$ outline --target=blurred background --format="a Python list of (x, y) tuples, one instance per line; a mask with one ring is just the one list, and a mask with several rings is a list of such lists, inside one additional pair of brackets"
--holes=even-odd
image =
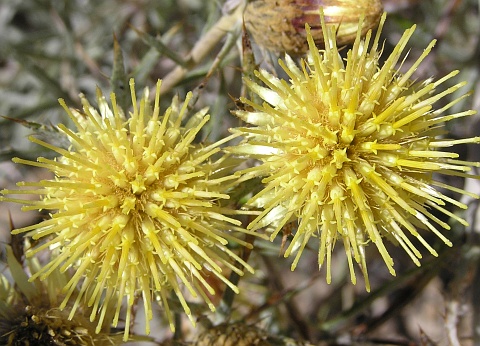
[[(134, 77), (139, 92), (145, 87), (153, 88), (158, 79), (164, 79), (163, 101), (167, 106), (175, 93), (183, 98), (188, 90), (197, 90), (198, 99), (193, 108), (209, 106), (212, 120), (204, 136), (213, 139), (223, 136), (238, 122), (230, 113), (242, 93), (241, 26), (236, 24), (240, 16), (235, 12), (242, 0), (125, 0), (121, 1), (63, 0), (9, 0), (0, 2), (0, 151), (0, 189), (11, 188), (19, 181), (36, 181), (49, 176), (41, 169), (12, 164), (11, 157), (31, 159), (47, 154), (27, 140), (32, 131), (61, 145), (63, 139), (55, 130), (55, 124), (70, 122), (56, 100), (63, 98), (70, 107), (81, 108), (79, 93), (83, 93), (93, 104), (97, 86), (107, 94), (113, 91), (128, 98), (128, 78)], [(480, 224), (477, 220), (478, 201), (463, 200), (470, 205), (466, 218), (470, 225), (466, 228), (454, 222), (447, 236), (454, 244), (454, 248), (445, 248), (440, 240), (431, 235), (425, 237), (441, 253), (437, 259), (425, 252), (421, 267), (417, 268), (402, 249), (389, 244), (388, 248), (395, 261), (396, 277), (390, 276), (382, 260), (373, 249), (367, 253), (372, 292), (366, 293), (362, 281), (355, 286), (350, 283), (346, 260), (341, 246), (337, 247), (332, 269), (332, 285), (325, 284), (325, 271), (318, 272), (316, 248), (305, 251), (296, 272), (290, 272), (291, 260), (279, 257), (277, 244), (259, 241), (249, 263), (259, 269), (254, 276), (245, 276), (240, 282), (241, 294), (235, 297), (229, 322), (239, 321), (262, 328), (268, 334), (278, 336), (277, 344), (357, 345), (480, 345)], [(388, 17), (382, 36), (385, 41), (384, 56), (388, 55), (404, 31), (415, 23), (418, 28), (409, 43), (410, 51), (404, 62), (405, 67), (419, 55), (433, 38), (438, 40), (434, 49), (414, 75), (416, 79), (439, 78), (453, 70), (462, 71), (451, 82), (467, 81), (461, 92), (471, 92), (471, 96), (462, 100), (451, 110), (480, 109), (480, 0), (384, 0), (383, 5)], [(11, 220), (16, 228), (38, 221), (38, 212), (21, 212), (18, 205), (0, 203), (0, 241), (10, 243)], [(457, 120), (449, 130), (455, 138), (480, 136), (479, 115)], [(172, 337), (163, 319), (159, 317), (153, 335), (157, 345)], [(256, 64), (266, 66), (277, 59), (253, 42)], [(480, 192), (478, 181), (453, 178), (448, 183), (476, 193)], [(470, 145), (460, 149), (461, 159), (480, 162), (480, 148)], [(196, 331), (185, 318), (181, 342), (187, 342), (203, 331), (201, 322)]]

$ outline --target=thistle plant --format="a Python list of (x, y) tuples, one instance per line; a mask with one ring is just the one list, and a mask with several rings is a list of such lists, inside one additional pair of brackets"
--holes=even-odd
[[(126, 298), (125, 337), (127, 341), (132, 320), (132, 310), (137, 297), (141, 297), (145, 308), (146, 334), (150, 332), (149, 322), (152, 318), (152, 302), (161, 301), (171, 328), (174, 329), (174, 319), (168, 301), (171, 291), (175, 294), (188, 317), (194, 322), (194, 318), (187, 303), (182, 286), (194, 297), (199, 297), (207, 303), (211, 310), (216, 309), (208, 296), (218, 294), (206, 279), (213, 277), (225, 283), (235, 293), (239, 289), (227, 279), (226, 272), (231, 270), (242, 276), (244, 272), (233, 264), (237, 261), (250, 272), (254, 270), (229, 248), (229, 242), (249, 246), (231, 231), (246, 232), (233, 216), (239, 213), (228, 202), (229, 182), (235, 178), (230, 172), (231, 165), (237, 163), (222, 155), (217, 157), (222, 143), (228, 141), (230, 136), (209, 145), (198, 144), (193, 141), (209, 119), (206, 108), (186, 119), (190, 93), (182, 105), (176, 97), (162, 117), (159, 107), (161, 82), (158, 82), (153, 107), (150, 102), (147, 88), (141, 100), (137, 100), (133, 80), (130, 80), (132, 111), (128, 117), (117, 104), (112, 92), (110, 106), (101, 92), (97, 93), (98, 112), (82, 95), (83, 111), (68, 108), (64, 101), (59, 101), (77, 128), (75, 132), (61, 124), (57, 127), (69, 139), (71, 146), (66, 150), (30, 136), (31, 141), (55, 152), (59, 157), (55, 159), (38, 158), (37, 162), (16, 158), (14, 162), (49, 169), (56, 177), (38, 182), (22, 182), (17, 185), (27, 188), (23, 190), (2, 190), (3, 195), (22, 194), (39, 195), (41, 199), (32, 201), (3, 196), (1, 200), (26, 204), (23, 210), (52, 210), (49, 218), (37, 224), (14, 230), (13, 234), (28, 233), (34, 240), (45, 239), (43, 243), (27, 251), (27, 256), (32, 257), (47, 249), (58, 249), (58, 254), (32, 276), (31, 280), (45, 280), (56, 270), (66, 271), (72, 266), (76, 272), (63, 288), (64, 297), (59, 309), (64, 309), (72, 300), (71, 317), (75, 314), (82, 301), (86, 300), (92, 309), (91, 320), (98, 320), (97, 333), (110, 314), (109, 307), (114, 303), (113, 325), (118, 326), (122, 301)], [(79, 285), (82, 289), (74, 295)]]
[(260, 176), (265, 186), (246, 203), (252, 208), (258, 208), (262, 211), (247, 227), (251, 230), (270, 229), (272, 242), (289, 223), (295, 224), (291, 242), (284, 253), (284, 257), (295, 256), (290, 269), (295, 269), (307, 244), (318, 244), (318, 265), (326, 267), (327, 282), (331, 283), (332, 253), (337, 240), (342, 240), (348, 261), (352, 283), (356, 282), (354, 262), (359, 264), (366, 281), (366, 289), (370, 290), (365, 253), (367, 243), (374, 243), (391, 274), (395, 275), (393, 261), (385, 245), (384, 239), (399, 244), (419, 267), (422, 255), (410, 238), (414, 238), (436, 257), (438, 252), (422, 237), (425, 231), (432, 232), (448, 245), (453, 245), (441, 230), (449, 230), (451, 226), (442, 220), (441, 214), (467, 226), (466, 220), (448, 210), (448, 204), (465, 210), (468, 206), (447, 195), (447, 191), (478, 198), (478, 196), (442, 182), (441, 176), (469, 177), (468, 172), (480, 163), (458, 160), (459, 155), (449, 149), (455, 145), (480, 142), (480, 137), (454, 140), (448, 137), (446, 125), (450, 121), (475, 114), (472, 110), (449, 113), (450, 109), (467, 95), (463, 95), (439, 107), (434, 106), (466, 84), (462, 81), (442, 91), (436, 90), (459, 72), (454, 71), (437, 80), (415, 81), (414, 73), (436, 43), (431, 42), (417, 60), (403, 72), (398, 65), (416, 26), (406, 30), (389, 56), (383, 59), (380, 35), (386, 16), (382, 17), (377, 33), (373, 38), (371, 30), (363, 39), (359, 29), (355, 41), (343, 60), (336, 43), (336, 25), (327, 25), (321, 12), (321, 23), (326, 48), (320, 50), (315, 46), (310, 27), (306, 25), (309, 54), (298, 66), (289, 55), (278, 62), (290, 80), (280, 79), (262, 69), (255, 73), (264, 86), (246, 78), (245, 84), (265, 102), (257, 103), (247, 99), (242, 100), (251, 110), (240, 110), (235, 113), (250, 126), (233, 129), (232, 133), (244, 135), (244, 140), (240, 145), (228, 148), (228, 152), (260, 160), (260, 164), (240, 171), (241, 181)]
[[(480, 303), (473, 288), (480, 280), (476, 215), (480, 159), (471, 144), (480, 142), (474, 108), (478, 103), (478, 3), (474, 1), (303, 0), (137, 1), (8, 2), (0, 6), (0, 143), (0, 287), (0, 344), (102, 345), (144, 341), (161, 345), (292, 345), (379, 343), (414, 344), (447, 339), (451, 345), (463, 345), (460, 335), (480, 344)], [(9, 217), (19, 226), (10, 237)], [(29, 142), (23, 138), (25, 127), (34, 132)], [(381, 298), (383, 310), (373, 306)], [(382, 6), (390, 13), (387, 23)], [(18, 243), (27, 244), (18, 254)]]

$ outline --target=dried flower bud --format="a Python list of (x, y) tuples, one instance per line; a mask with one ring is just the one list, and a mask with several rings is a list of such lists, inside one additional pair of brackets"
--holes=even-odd
[(220, 345), (225, 346), (309, 346), (314, 346), (309, 343), (299, 340), (288, 338), (278, 335), (269, 334), (265, 331), (255, 326), (244, 324), (242, 321), (237, 323), (229, 324), (221, 324), (211, 328), (201, 333), (197, 338), (193, 345), (194, 346), (216, 346)]
[(256, 345), (257, 346), (268, 346), (272, 345), (267, 341), (267, 334), (263, 331), (252, 326), (248, 326), (244, 324), (239, 323), (237, 324), (223, 324), (212, 328), (199, 335), (194, 345), (197, 346), (205, 346), (216, 345), (231, 346), (235, 345), (240, 346)]
[[(54, 270), (44, 281), (31, 279), (26, 272), (34, 275), (40, 267), (40, 263), (36, 257), (28, 258), (22, 263), (16, 258), (11, 247), (7, 245), (6, 249), (7, 268), (8, 274), (0, 273), (0, 345), (57, 345), (108, 346), (121, 344), (122, 335), (113, 333), (108, 322), (102, 322), (98, 331), (94, 330), (98, 324), (89, 320), (92, 309), (87, 306), (85, 301), (80, 302), (75, 314), (69, 316), (69, 311), (58, 308), (64, 296), (61, 290), (63, 286), (69, 279), (69, 271)], [(30, 242), (25, 238), (25, 248), (31, 248)], [(78, 295), (78, 291), (75, 287), (72, 295)], [(113, 313), (112, 305), (110, 304), (109, 314)]]
[(308, 50), (305, 28), (306, 22), (310, 25), (313, 38), (317, 45), (323, 45), (323, 35), (319, 17), (319, 7), (323, 8), (326, 23), (337, 25), (337, 45), (347, 44), (354, 41), (358, 30), (359, 20), (362, 15), (366, 16), (362, 23), (361, 34), (365, 34), (368, 30), (377, 27), (382, 11), (382, 5), (380, 0), (250, 0), (246, 8), (244, 16), (246, 26), (257, 44), (269, 50), (277, 52), (286, 52), (291, 55), (304, 53)]

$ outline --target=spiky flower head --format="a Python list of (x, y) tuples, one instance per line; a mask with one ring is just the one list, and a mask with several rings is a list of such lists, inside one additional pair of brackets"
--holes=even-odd
[[(216, 277), (237, 292), (237, 288), (225, 276), (228, 269), (244, 274), (232, 263), (236, 260), (252, 272), (250, 267), (228, 248), (229, 241), (248, 245), (230, 232), (234, 230), (243, 231), (238, 220), (231, 217), (237, 212), (221, 202), (230, 199), (226, 189), (233, 177), (228, 174), (231, 163), (227, 156), (213, 157), (228, 138), (206, 146), (194, 143), (195, 138), (209, 118), (206, 108), (186, 119), (189, 95), (182, 106), (176, 97), (162, 117), (159, 110), (160, 80), (157, 86), (154, 105), (150, 104), (147, 88), (139, 104), (136, 98), (134, 84), (132, 79), (130, 85), (133, 110), (127, 119), (111, 93), (111, 107), (99, 90), (97, 96), (99, 112), (82, 96), (83, 112), (68, 108), (62, 99), (61, 104), (77, 128), (76, 133), (61, 124), (57, 128), (67, 136), (72, 145), (67, 149), (60, 148), (31, 136), (32, 141), (59, 154), (58, 159), (38, 158), (37, 162), (14, 158), (15, 162), (46, 168), (55, 174), (54, 178), (37, 182), (22, 182), (17, 185), (28, 187), (24, 190), (3, 190), (2, 194), (38, 194), (42, 199), (34, 201), (2, 197), (3, 200), (27, 204), (25, 210), (53, 210), (51, 217), (37, 224), (15, 230), (14, 234), (29, 232), (34, 239), (47, 239), (40, 245), (27, 251), (27, 256), (32, 256), (45, 249), (57, 249), (58, 254), (31, 278), (46, 279), (57, 267), (64, 271), (73, 266), (77, 272), (64, 287), (66, 296), (60, 307), (64, 309), (69, 299), (74, 299), (73, 313), (83, 298), (93, 307), (92, 319), (98, 318), (98, 327), (102, 325), (111, 301), (115, 301), (116, 308), (113, 319), (113, 326), (118, 324), (122, 302), (126, 297), (125, 338), (128, 337), (133, 307), (137, 296), (141, 296), (145, 308), (146, 334), (150, 331), (149, 322), (152, 317), (152, 300), (161, 301), (172, 330), (175, 326), (167, 298), (172, 290), (193, 323), (193, 317), (184, 295), (184, 288), (194, 297), (200, 296), (214, 311), (214, 307), (208, 295), (217, 294), (207, 280), (208, 276)], [(82, 288), (76, 297), (71, 296), (80, 283)]]
[[(68, 273), (61, 273), (57, 269), (44, 281), (36, 279), (29, 283), (25, 270), (15, 257), (11, 247), (7, 246), (7, 257), (8, 271), (13, 279), (12, 283), (5, 274), (0, 274), (0, 341), (1, 345), (82, 345), (86, 346), (121, 345), (122, 334), (110, 334), (110, 326), (107, 322), (101, 326), (99, 333), (95, 332), (97, 326), (88, 319), (90, 309), (85, 304), (81, 303), (76, 314), (70, 317), (68, 312), (58, 308), (63, 295), (61, 291), (62, 285), (68, 283)], [(34, 274), (41, 268), (38, 259), (34, 257), (27, 260), (27, 271)]]
[(354, 260), (361, 266), (369, 290), (364, 246), (368, 243), (374, 243), (390, 271), (394, 276), (393, 261), (384, 245), (384, 238), (400, 244), (418, 266), (421, 254), (410, 238), (415, 238), (434, 255), (438, 253), (423, 239), (420, 228), (434, 233), (448, 245), (453, 245), (440, 231), (451, 227), (434, 215), (439, 213), (452, 218), (465, 225), (466, 221), (447, 210), (449, 203), (466, 210), (466, 205), (444, 194), (444, 189), (478, 198), (474, 195), (441, 182), (441, 175), (465, 177), (472, 166), (479, 167), (478, 162), (458, 161), (458, 153), (443, 149), (465, 143), (478, 143), (480, 138), (448, 139), (445, 124), (454, 119), (474, 115), (474, 110), (448, 114), (448, 110), (467, 95), (461, 96), (435, 110), (434, 106), (466, 83), (459, 83), (439, 93), (435, 90), (458, 73), (455, 71), (436, 81), (413, 82), (412, 75), (434, 46), (433, 40), (418, 59), (402, 74), (397, 65), (416, 26), (406, 30), (390, 55), (381, 63), (380, 33), (385, 20), (385, 14), (374, 39), (369, 31), (363, 40), (359, 31), (353, 46), (342, 59), (335, 42), (336, 26), (326, 25), (321, 13), (325, 50), (316, 49), (308, 26), (306, 26), (310, 54), (299, 66), (287, 55), (279, 62), (290, 81), (280, 79), (261, 69), (255, 74), (266, 86), (250, 80), (245, 81), (249, 88), (266, 102), (261, 104), (248, 100), (242, 100), (254, 110), (237, 111), (237, 115), (251, 126), (232, 130), (245, 136), (243, 143), (228, 151), (258, 159), (262, 162), (241, 172), (243, 180), (262, 176), (265, 187), (246, 203), (264, 210), (247, 227), (253, 231), (267, 226), (272, 231), (271, 241), (291, 222), (296, 223), (292, 240), (285, 252), (284, 257), (295, 255), (291, 270), (295, 268), (308, 241), (319, 244), (318, 261), (320, 266), (327, 264), (327, 282), (331, 282), (331, 256), (336, 241), (342, 239), (350, 269), (352, 282), (356, 282), (353, 266)]

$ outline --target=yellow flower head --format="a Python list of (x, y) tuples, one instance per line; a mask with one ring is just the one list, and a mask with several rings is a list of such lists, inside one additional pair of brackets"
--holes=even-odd
[(287, 55), (280, 65), (289, 77), (289, 81), (280, 79), (263, 70), (255, 73), (265, 86), (246, 79), (247, 86), (265, 101), (262, 105), (249, 100), (243, 100), (254, 111), (237, 111), (238, 116), (252, 126), (232, 130), (242, 133), (245, 139), (240, 145), (227, 149), (232, 153), (247, 155), (260, 160), (261, 164), (240, 172), (244, 180), (254, 177), (263, 177), (264, 188), (246, 203), (264, 210), (248, 227), (251, 231), (269, 226), (272, 241), (288, 222), (298, 222), (293, 238), (285, 253), (285, 258), (296, 253), (292, 266), (294, 270), (305, 247), (312, 237), (318, 238), (319, 247), (318, 260), (320, 266), (327, 262), (327, 281), (331, 282), (331, 256), (337, 238), (343, 241), (351, 273), (352, 282), (356, 282), (353, 266), (353, 259), (361, 266), (369, 290), (363, 245), (373, 241), (390, 271), (394, 275), (393, 262), (384, 245), (384, 238), (399, 243), (418, 266), (421, 254), (410, 240), (413, 236), (435, 256), (435, 251), (418, 232), (419, 227), (433, 232), (447, 244), (452, 245), (440, 232), (439, 228), (450, 229), (448, 225), (433, 214), (439, 211), (465, 225), (464, 220), (448, 211), (445, 205), (450, 204), (466, 209), (466, 205), (445, 195), (441, 189), (478, 197), (463, 190), (444, 184), (433, 174), (440, 174), (464, 177), (472, 166), (478, 167), (479, 163), (459, 161), (458, 154), (442, 149), (464, 143), (479, 143), (480, 137), (455, 140), (446, 137), (445, 124), (451, 120), (472, 115), (474, 111), (444, 114), (467, 95), (462, 96), (436, 110), (433, 105), (465, 84), (459, 83), (438, 94), (435, 89), (458, 73), (455, 71), (436, 81), (413, 82), (411, 76), (435, 44), (434, 40), (404, 74), (396, 67), (416, 26), (405, 31), (390, 56), (382, 64), (379, 38), (385, 19), (383, 15), (377, 35), (372, 39), (371, 31), (362, 39), (359, 30), (353, 46), (342, 60), (335, 42), (336, 27), (326, 25), (322, 14), (321, 19), (325, 43), (325, 50), (316, 49), (308, 26), (309, 57), (298, 65)]
[[(173, 317), (167, 301), (170, 292), (174, 291), (186, 313), (193, 322), (193, 317), (184, 296), (183, 285), (193, 298), (199, 296), (214, 310), (213, 305), (207, 295), (216, 293), (205, 277), (216, 277), (237, 292), (238, 288), (225, 277), (224, 268), (244, 274), (231, 263), (237, 260), (250, 271), (254, 270), (227, 247), (229, 241), (248, 245), (230, 233), (231, 229), (241, 231), (240, 222), (229, 216), (237, 212), (219, 202), (229, 199), (227, 189), (233, 177), (228, 174), (231, 163), (227, 156), (212, 159), (220, 150), (219, 146), (230, 138), (205, 146), (193, 143), (195, 138), (209, 118), (206, 108), (185, 120), (190, 95), (181, 107), (176, 98), (162, 117), (159, 113), (160, 81), (157, 86), (154, 107), (149, 103), (147, 90), (138, 105), (132, 79), (130, 83), (133, 111), (127, 119), (115, 100), (115, 94), (111, 94), (111, 108), (99, 90), (97, 98), (100, 113), (82, 96), (83, 112), (69, 109), (61, 99), (60, 103), (77, 127), (76, 133), (62, 125), (57, 126), (72, 142), (68, 151), (32, 137), (32, 141), (61, 155), (53, 160), (41, 157), (36, 162), (15, 158), (15, 162), (46, 168), (55, 174), (54, 179), (37, 182), (22, 182), (17, 185), (29, 187), (25, 190), (3, 190), (1, 194), (39, 194), (42, 198), (38, 201), (10, 198), (4, 200), (27, 204), (25, 210), (55, 210), (50, 218), (37, 224), (12, 231), (16, 234), (29, 231), (34, 239), (46, 238), (46, 242), (26, 252), (29, 257), (44, 249), (58, 248), (58, 254), (32, 277), (46, 279), (57, 267), (63, 271), (70, 267), (76, 269), (75, 274), (63, 288), (66, 295), (60, 308), (65, 307), (69, 299), (75, 299), (74, 312), (81, 300), (86, 299), (93, 308), (92, 319), (98, 318), (98, 326), (102, 324), (112, 299), (117, 303), (112, 325), (118, 324), (122, 300), (126, 298), (125, 338), (128, 337), (133, 305), (138, 295), (142, 296), (146, 317), (146, 333), (149, 333), (153, 299), (161, 301), (173, 330)], [(82, 289), (76, 298), (70, 297), (80, 282)]]
[[(89, 308), (84, 304), (80, 304), (75, 315), (69, 316), (68, 312), (60, 310), (58, 306), (62, 300), (61, 285), (68, 283), (68, 275), (55, 270), (45, 281), (36, 280), (29, 282), (28, 277), (21, 265), (15, 257), (11, 247), (7, 246), (7, 258), (8, 268), (14, 282), (10, 282), (4, 274), (0, 274), (0, 345), (87, 345), (91, 346), (112, 345), (121, 345), (122, 334), (110, 334), (110, 325), (105, 323), (101, 326), (99, 333), (95, 333), (96, 325), (88, 320)], [(28, 272), (35, 273), (41, 267), (36, 257), (26, 260)]]

